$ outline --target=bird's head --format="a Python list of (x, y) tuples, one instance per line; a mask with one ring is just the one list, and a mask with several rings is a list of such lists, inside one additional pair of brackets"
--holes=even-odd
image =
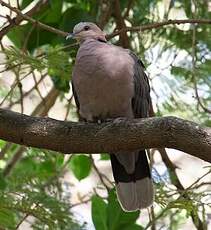
[(77, 24), (76, 24), (74, 28), (73, 27), (73, 32), (68, 34), (69, 35), (65, 38), (67, 39), (72, 38), (76, 39), (80, 43), (86, 40), (87, 39), (95, 39), (99, 40), (106, 41), (105, 34), (97, 25), (91, 22), (81, 22)]

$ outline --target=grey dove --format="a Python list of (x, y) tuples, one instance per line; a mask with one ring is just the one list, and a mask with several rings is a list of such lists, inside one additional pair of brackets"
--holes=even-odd
[[(80, 47), (77, 53), (72, 78), (72, 87), (74, 96), (80, 119), (89, 122), (93, 122), (104, 121), (108, 119), (123, 118), (141, 118), (149, 116), (150, 98), (150, 89), (148, 79), (144, 71), (144, 66), (140, 59), (131, 51), (118, 46), (112, 45), (107, 43), (104, 32), (99, 27), (93, 23), (87, 22), (82, 22), (74, 26), (73, 33), (67, 36), (77, 39), (80, 44)], [(117, 195), (123, 210), (128, 211), (133, 211), (145, 208), (151, 205), (153, 201), (153, 186), (148, 161), (145, 150), (139, 150), (132, 152), (119, 152), (111, 153), (110, 156), (114, 180), (115, 180)]]

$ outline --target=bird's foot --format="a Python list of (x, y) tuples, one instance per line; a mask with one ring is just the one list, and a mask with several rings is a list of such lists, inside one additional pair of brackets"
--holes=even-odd
[(119, 124), (127, 122), (129, 119), (125, 117), (120, 117), (113, 119), (113, 121), (114, 124)]
[(103, 122), (109, 123), (112, 122), (115, 124), (117, 124), (128, 121), (128, 118), (124, 117), (119, 117), (117, 118), (108, 118), (102, 121)]

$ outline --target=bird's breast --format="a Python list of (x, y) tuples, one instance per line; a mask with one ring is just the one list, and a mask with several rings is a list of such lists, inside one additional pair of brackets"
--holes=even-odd
[(79, 53), (73, 73), (73, 82), (78, 98), (80, 105), (80, 115), (84, 118), (91, 121), (95, 119), (102, 119), (120, 117), (133, 117), (131, 102), (134, 93), (133, 70), (133, 60), (130, 59), (130, 56), (120, 52), (120, 54), (114, 50), (103, 50), (105, 51), (95, 49), (91, 52), (85, 52)]

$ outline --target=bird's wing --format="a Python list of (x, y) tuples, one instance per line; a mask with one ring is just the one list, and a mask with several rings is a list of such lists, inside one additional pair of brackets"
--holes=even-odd
[[(114, 178), (116, 182), (117, 195), (122, 206), (125, 210), (129, 211), (133, 211), (138, 209), (145, 208), (151, 205), (153, 201), (153, 186), (151, 178), (150, 171), (146, 154), (145, 150), (141, 150), (139, 151), (132, 152), (128, 154), (119, 153), (111, 155), (111, 161), (113, 172)], [(151, 103), (150, 98), (150, 89), (148, 79), (144, 71), (144, 66), (140, 59), (136, 55), (130, 51), (128, 51), (134, 61), (134, 72), (133, 76), (134, 86), (134, 95), (132, 99), (132, 107), (135, 118), (141, 118), (149, 116), (149, 111)]]
[(133, 59), (135, 63), (134, 70), (134, 77), (133, 75), (135, 88), (134, 91), (134, 96), (132, 99), (132, 106), (135, 119), (136, 118), (140, 118), (147, 117), (149, 116), (150, 102), (151, 104), (150, 93), (150, 88), (148, 78), (145, 72), (144, 71), (145, 68), (143, 63), (142, 62), (134, 53), (130, 52), (130, 54)]
[(72, 89), (72, 91), (74, 98), (77, 110), (77, 114), (78, 114), (79, 121), (80, 121), (84, 120), (80, 117), (79, 111), (80, 109), (80, 105), (79, 101), (78, 96), (74, 87), (73, 81), (71, 81)]
[(75, 92), (73, 81), (71, 82), (72, 86), (72, 91), (75, 101), (78, 111), (80, 107), (80, 105), (76, 91)]

